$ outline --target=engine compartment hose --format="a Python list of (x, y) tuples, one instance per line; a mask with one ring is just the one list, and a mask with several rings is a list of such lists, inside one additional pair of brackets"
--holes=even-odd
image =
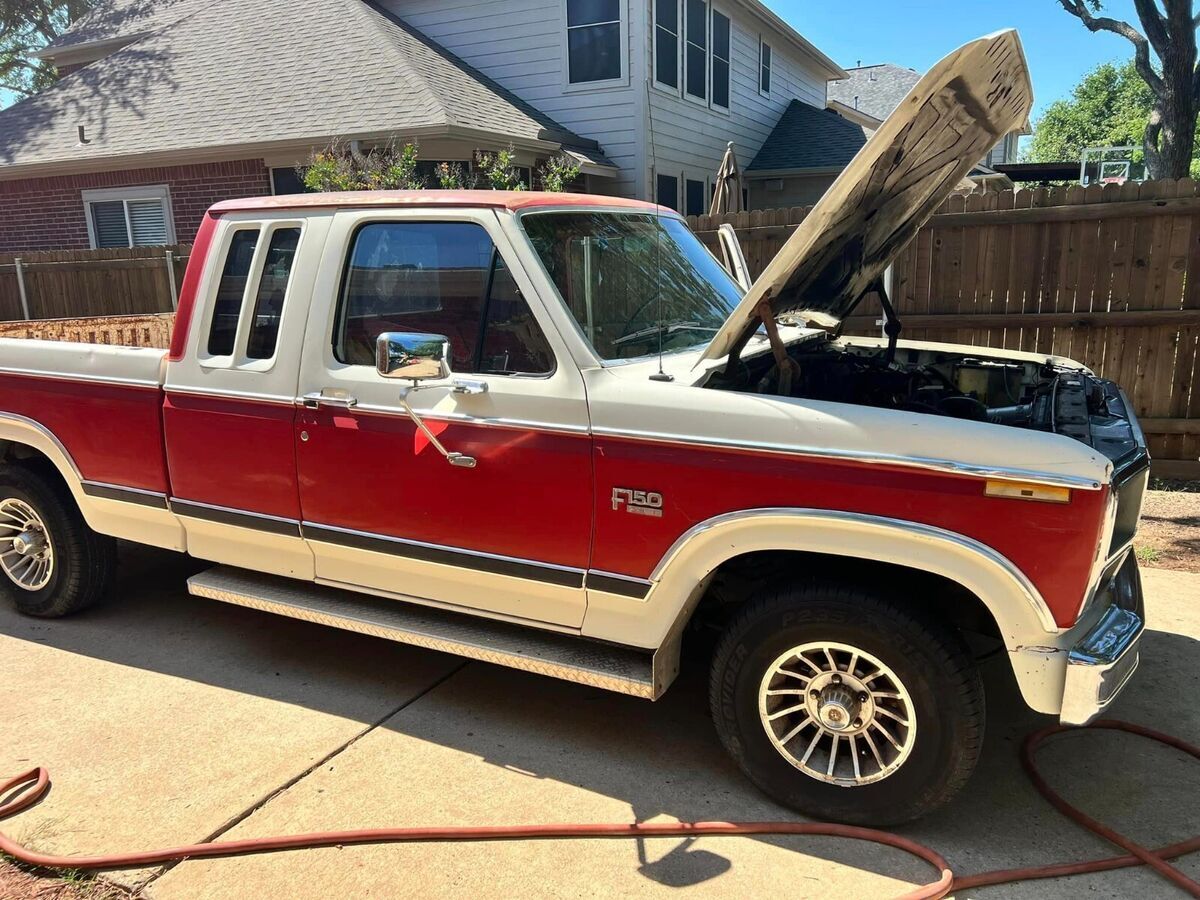
[[(1077, 809), (1051, 788), (1035, 765), (1037, 747), (1052, 735), (1096, 729), (1120, 731), (1151, 739), (1200, 759), (1200, 747), (1164, 733), (1119, 720), (1100, 720), (1084, 729), (1055, 725), (1030, 734), (1023, 743), (1021, 762), (1036, 789), (1060, 812), (1083, 827), (1126, 851), (1126, 855), (1094, 860), (988, 872), (955, 878), (945, 859), (935, 850), (899, 834), (842, 824), (774, 821), (758, 822), (672, 822), (382, 828), (317, 832), (294, 835), (199, 843), (158, 850), (91, 856), (62, 856), (32, 851), (0, 833), (0, 852), (28, 866), (50, 869), (95, 870), (135, 868), (197, 858), (227, 857), (287, 850), (360, 844), (674, 837), (780, 835), (828, 836), (871, 842), (899, 849), (929, 863), (938, 873), (937, 879), (905, 893), (897, 900), (934, 900), (954, 891), (1020, 881), (1106, 871), (1145, 864), (1192, 896), (1200, 899), (1200, 885), (1166, 861), (1200, 849), (1200, 835), (1151, 851)], [(10, 817), (43, 800), (51, 784), (46, 768), (37, 767), (0, 783), (0, 820)]]

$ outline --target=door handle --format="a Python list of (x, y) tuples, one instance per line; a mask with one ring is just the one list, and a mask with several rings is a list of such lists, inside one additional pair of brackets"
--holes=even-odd
[(357, 399), (347, 394), (339, 395), (332, 395), (326, 394), (322, 391), (306, 393), (301, 399), (303, 407), (309, 409), (316, 409), (323, 406), (349, 409), (357, 406)]

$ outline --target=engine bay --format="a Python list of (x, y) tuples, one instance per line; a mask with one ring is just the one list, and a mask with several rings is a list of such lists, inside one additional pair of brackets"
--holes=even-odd
[(788, 348), (789, 371), (783, 373), (770, 352), (741, 360), (736, 372), (714, 374), (707, 387), (843, 403), (950, 417), (1061, 434), (1089, 444), (1115, 461), (1137, 450), (1138, 444), (1123, 395), (1114, 383), (1093, 376), (1083, 370), (1056, 365), (1050, 360), (1034, 362), (922, 348), (896, 347), (890, 355), (886, 347), (820, 334), (798, 342)]

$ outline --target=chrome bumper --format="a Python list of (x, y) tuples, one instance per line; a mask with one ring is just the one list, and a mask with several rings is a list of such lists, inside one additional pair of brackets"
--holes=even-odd
[(1140, 577), (1134, 555), (1130, 551), (1124, 560), (1099, 589), (1095, 602), (1108, 604), (1107, 608), (1096, 624), (1069, 652), (1060, 719), (1063, 724), (1084, 725), (1096, 718), (1114, 699), (1131, 677), (1139, 662), (1138, 646), (1144, 627), (1144, 607)]

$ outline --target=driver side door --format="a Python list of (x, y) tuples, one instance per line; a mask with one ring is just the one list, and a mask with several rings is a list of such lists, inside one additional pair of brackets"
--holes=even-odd
[[(296, 427), (296, 452), (304, 535), (314, 552), (317, 581), (510, 618), (570, 627), (581, 625), (585, 606), (583, 579), (590, 553), (592, 477), (586, 401), (582, 381), (517, 260), (506, 257), (498, 220), (489, 209), (339, 211), (332, 226), (314, 297), (330, 297), (326, 314), (309, 317), (298, 393), (305, 399)], [(400, 404), (401, 383), (381, 377), (374, 367), (377, 334), (398, 331), (446, 335), (452, 348), (454, 378), (469, 378), (486, 392), (455, 393), (451, 379), (424, 383), (409, 402), (447, 449), (476, 458), (474, 468), (452, 466), (428, 440)]]

